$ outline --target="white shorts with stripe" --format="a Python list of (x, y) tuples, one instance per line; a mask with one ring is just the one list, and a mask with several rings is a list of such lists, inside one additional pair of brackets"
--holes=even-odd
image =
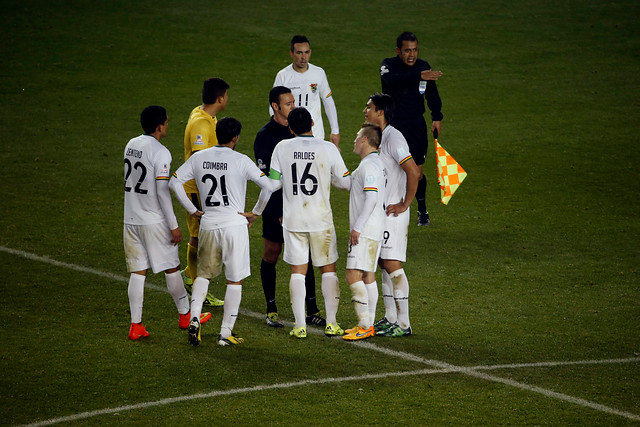
[(391, 260), (396, 260), (402, 262), (406, 262), (406, 255), (408, 236), (408, 230), (410, 218), (410, 210), (405, 211), (396, 217), (392, 215), (386, 216), (385, 221), (383, 236), (380, 254), (380, 259)]
[(209, 279), (216, 277), (221, 273), (224, 264), (226, 280), (233, 282), (239, 282), (250, 275), (250, 261), (249, 238), (248, 230), (246, 224), (240, 224), (212, 230), (206, 230), (201, 228), (199, 232), (197, 276)]
[(123, 231), (123, 235), (124, 249), (128, 272), (142, 271), (151, 268), (153, 273), (157, 273), (180, 266), (178, 245), (174, 245), (171, 241), (171, 233), (166, 222), (161, 223), (146, 225), (134, 225), (124, 224)]
[(313, 266), (320, 267), (334, 263), (338, 260), (337, 241), (335, 230), (333, 226), (331, 229), (318, 232), (291, 232), (287, 230), (283, 230), (284, 242), (284, 249), (283, 260), (291, 265), (300, 265), (307, 264), (309, 260), (309, 252), (311, 252), (311, 257)]
[(350, 243), (349, 246), (346, 263), (346, 269), (353, 269), (368, 272), (376, 272), (378, 259), (380, 254), (381, 245), (381, 241), (372, 240), (365, 237), (360, 237), (358, 245), (352, 246)]

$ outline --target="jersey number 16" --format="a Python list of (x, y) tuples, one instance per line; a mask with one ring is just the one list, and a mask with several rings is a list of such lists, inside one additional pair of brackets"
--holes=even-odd
[[(298, 177), (297, 164), (293, 163), (291, 167), (293, 186), (293, 190), (292, 188), (293, 195), (298, 195), (298, 188), (305, 195), (310, 196), (316, 193), (318, 188), (318, 179), (313, 175), (309, 173), (312, 163), (308, 162), (303, 172), (301, 177)], [(311, 182), (309, 186), (306, 184), (310, 181)]]

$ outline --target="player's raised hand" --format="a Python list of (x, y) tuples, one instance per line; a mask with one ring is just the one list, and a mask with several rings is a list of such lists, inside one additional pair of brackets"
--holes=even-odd
[(424, 80), (436, 80), (444, 74), (440, 71), (434, 71), (430, 69), (429, 70), (425, 70), (421, 72), (421, 79)]

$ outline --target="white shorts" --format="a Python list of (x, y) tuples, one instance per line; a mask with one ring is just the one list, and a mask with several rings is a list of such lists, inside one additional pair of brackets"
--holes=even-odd
[(410, 211), (407, 210), (396, 217), (391, 215), (385, 217), (384, 229), (380, 254), (380, 259), (391, 260), (396, 260), (402, 262), (406, 262), (406, 253), (408, 237), (408, 230), (410, 218)]
[(338, 259), (337, 242), (335, 230), (333, 226), (331, 229), (318, 232), (291, 232), (287, 230), (283, 230), (284, 242), (284, 249), (283, 260), (290, 265), (300, 265), (307, 264), (309, 260), (309, 250), (311, 253), (311, 257), (313, 266), (320, 267), (335, 263)]
[(124, 224), (123, 231), (123, 238), (125, 255), (128, 272), (142, 271), (151, 268), (153, 273), (157, 273), (180, 266), (178, 245), (171, 244), (171, 234), (168, 225), (164, 222), (155, 224), (147, 225), (134, 225)]
[(380, 253), (381, 243), (380, 241), (372, 240), (365, 237), (360, 237), (358, 245), (352, 246), (350, 243), (349, 246), (346, 263), (346, 268), (351, 269), (360, 270), (366, 272), (376, 272), (378, 258)]
[(242, 224), (211, 230), (200, 229), (199, 234), (197, 276), (210, 279), (219, 275), (222, 271), (222, 266), (224, 265), (226, 280), (233, 282), (239, 282), (250, 275), (250, 250), (248, 229), (246, 224)]

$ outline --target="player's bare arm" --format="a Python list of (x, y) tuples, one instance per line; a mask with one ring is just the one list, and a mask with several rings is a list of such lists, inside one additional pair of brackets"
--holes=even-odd
[(338, 134), (331, 134), (330, 136), (330, 140), (335, 146), (339, 148), (340, 135)]
[(413, 159), (409, 159), (408, 161), (404, 162), (401, 166), (405, 173), (407, 178), (406, 183), (406, 189), (405, 196), (399, 203), (387, 206), (387, 215), (392, 215), (397, 216), (409, 208), (415, 196), (418, 182), (421, 176), (420, 170)]

